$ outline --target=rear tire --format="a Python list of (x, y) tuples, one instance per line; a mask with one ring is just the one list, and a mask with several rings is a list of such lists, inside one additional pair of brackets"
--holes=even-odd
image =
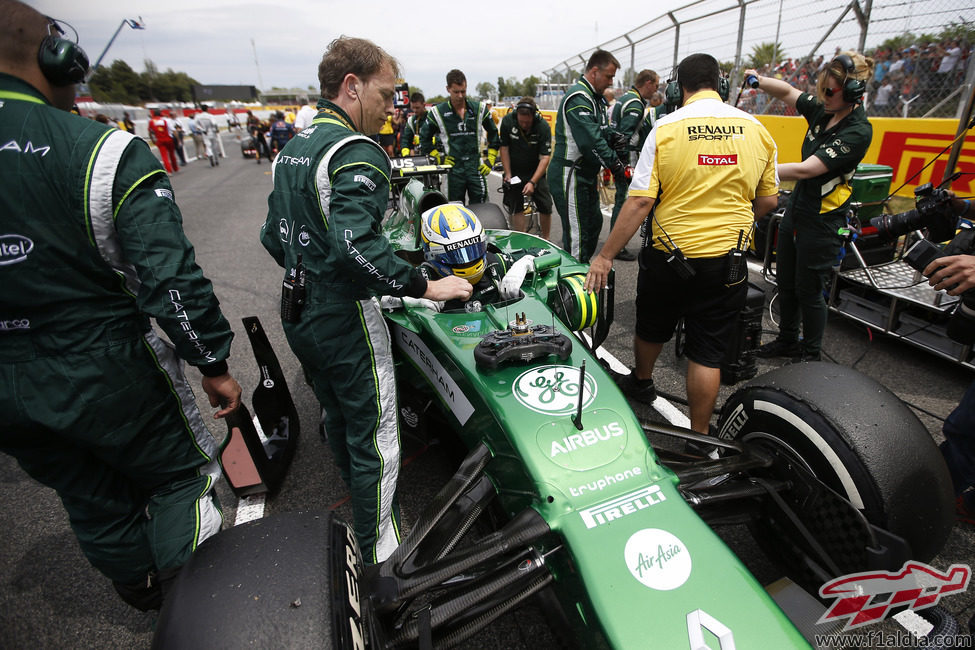
[(477, 217), (484, 229), (507, 230), (509, 227), (504, 213), (500, 207), (493, 203), (472, 203), (467, 206)]
[(329, 512), (280, 513), (227, 530), (203, 542), (184, 567), (166, 598), (156, 626), (152, 647), (177, 649), (233, 647), (346, 648), (365, 647), (366, 634), (360, 613), (365, 603), (358, 589), (363, 566), (352, 528)]
[(719, 436), (752, 443), (771, 445), (798, 460), (820, 480), (856, 506), (870, 523), (891, 532), (909, 542), (914, 559), (927, 562), (940, 551), (954, 524), (952, 483), (943, 459), (927, 429), (901, 400), (879, 383), (845, 366), (825, 363), (805, 363), (784, 366), (750, 381), (733, 394), (723, 406), (719, 421)]

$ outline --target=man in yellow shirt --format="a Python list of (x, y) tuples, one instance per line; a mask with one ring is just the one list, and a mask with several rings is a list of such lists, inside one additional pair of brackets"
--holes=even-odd
[(391, 115), (387, 115), (385, 121), (379, 131), (379, 136), (378, 141), (389, 157), (394, 157), (395, 139), (395, 132), (392, 121), (393, 119)]
[(721, 74), (716, 60), (708, 54), (692, 54), (678, 65), (678, 80), (667, 89), (683, 107), (659, 120), (643, 146), (624, 207), (605, 244), (593, 261), (585, 284), (587, 291), (604, 287), (615, 257), (650, 213), (650, 244), (641, 251), (636, 302), (637, 320), (634, 342), (636, 368), (620, 385), (627, 397), (649, 404), (656, 399), (651, 373), (662, 347), (672, 336), (679, 319), (684, 318), (688, 364), (686, 384), (692, 430), (707, 434), (720, 384), (720, 366), (747, 293), (747, 269), (743, 255), (735, 253), (746, 248), (753, 221), (777, 205), (776, 146), (765, 128), (753, 117), (722, 102), (717, 92)]

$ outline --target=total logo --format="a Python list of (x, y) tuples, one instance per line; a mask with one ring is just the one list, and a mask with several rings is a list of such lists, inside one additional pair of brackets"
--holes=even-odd
[(33, 241), (25, 236), (14, 234), (8, 234), (4, 235), (0, 235), (0, 265), (9, 265), (21, 262), (25, 260), (34, 247)]
[(691, 556), (685, 544), (673, 534), (665, 530), (652, 528), (639, 530), (630, 537), (625, 546), (624, 557), (626, 565), (633, 577), (646, 586), (655, 590), (668, 591), (681, 587), (689, 578), (692, 568)]
[[(512, 388), (514, 396), (521, 404), (534, 411), (548, 415), (566, 415), (576, 412), (580, 399), (579, 369), (571, 366), (555, 365), (549, 365), (531, 368), (516, 378)], [(597, 391), (597, 384), (590, 374), (586, 374), (582, 388), (582, 409), (586, 408), (594, 402)]]

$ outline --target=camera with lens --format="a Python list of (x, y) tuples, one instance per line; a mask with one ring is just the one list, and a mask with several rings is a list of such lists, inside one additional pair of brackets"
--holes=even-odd
[(879, 235), (889, 240), (894, 240), (903, 235), (926, 227), (929, 232), (929, 239), (933, 241), (946, 241), (954, 236), (958, 219), (950, 210), (950, 194), (946, 189), (936, 188), (929, 182), (915, 188), (915, 209), (897, 214), (883, 214), (870, 220), (870, 225), (878, 229)]
[[(957, 255), (975, 255), (975, 229), (967, 228), (954, 237), (944, 249), (928, 240), (922, 239), (915, 243), (903, 258), (915, 270), (922, 272), (932, 262), (942, 257)], [(966, 345), (975, 344), (975, 287), (962, 293), (958, 304), (952, 312), (947, 324), (946, 332), (949, 338)]]
[[(909, 232), (923, 228), (928, 228), (928, 238), (919, 240), (905, 253), (903, 260), (918, 272), (922, 272), (934, 261), (942, 257), (957, 255), (975, 255), (975, 228), (965, 228), (956, 234), (959, 218), (953, 212), (950, 202), (951, 198), (947, 190), (934, 188), (930, 183), (915, 188), (916, 208), (896, 215), (883, 215), (873, 218), (870, 223), (877, 228), (881, 235), (893, 239)], [(951, 314), (947, 324), (947, 337), (964, 344), (975, 344), (975, 289), (969, 289), (960, 295), (960, 301)], [(950, 240), (944, 248), (935, 242)]]

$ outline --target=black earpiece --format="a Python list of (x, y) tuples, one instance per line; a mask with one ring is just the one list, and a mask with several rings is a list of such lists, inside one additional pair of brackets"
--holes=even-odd
[(679, 83), (677, 70), (675, 69), (674, 74), (674, 78), (668, 81), (665, 90), (665, 102), (669, 113), (682, 105), (683, 102), (682, 91)]
[[(89, 60), (83, 49), (73, 41), (64, 38), (59, 35), (49, 34), (41, 42), (38, 52), (38, 64), (45, 77), (55, 86), (65, 86), (82, 82), (85, 78), (89, 70)], [(64, 32), (53, 20), (51, 24), (60, 35)]]
[(719, 86), (717, 91), (720, 97), (723, 102), (727, 102), (730, 95), (730, 81), (728, 77), (721, 75), (719, 79)]
[(843, 54), (839, 54), (833, 61), (840, 64), (843, 68), (845, 73), (845, 77), (842, 87), (842, 97), (845, 102), (852, 104), (858, 103), (862, 98), (866, 89), (866, 82), (853, 77), (856, 71), (855, 63), (849, 55)]

